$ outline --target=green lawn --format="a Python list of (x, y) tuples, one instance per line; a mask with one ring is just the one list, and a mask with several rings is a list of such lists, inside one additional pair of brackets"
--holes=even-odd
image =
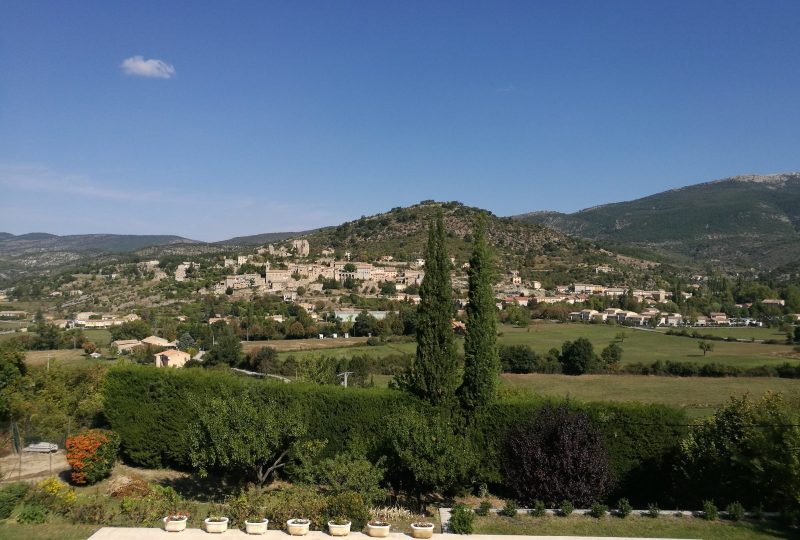
[(0, 540), (85, 540), (101, 527), (96, 525), (83, 525), (67, 523), (50, 523), (38, 525), (21, 524), (10, 522), (4, 523), (0, 522)]
[(536, 394), (555, 397), (568, 397), (583, 401), (636, 401), (644, 403), (662, 403), (686, 409), (690, 417), (698, 417), (710, 415), (732, 395), (741, 395), (748, 392), (757, 396), (769, 390), (800, 397), (800, 380), (773, 378), (731, 378), (673, 377), (630, 375), (584, 375), (580, 376), (529, 374), (504, 374), (501, 379), (503, 388), (529, 391)]
[(800, 539), (799, 532), (775, 527), (771, 524), (737, 523), (718, 521), (712, 522), (690, 517), (663, 517), (655, 518), (630, 516), (624, 519), (613, 517), (607, 517), (599, 520), (585, 516), (574, 515), (567, 518), (557, 517), (536, 518), (526, 515), (513, 518), (499, 516), (477, 517), (475, 534), (555, 535), (581, 535), (626, 537), (630, 536), (713, 540)]

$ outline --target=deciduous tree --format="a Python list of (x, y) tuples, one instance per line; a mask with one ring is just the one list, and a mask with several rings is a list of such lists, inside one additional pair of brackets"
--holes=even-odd
[(262, 485), (278, 470), (285, 466), (287, 457), (294, 447), (306, 433), (306, 425), (299, 410), (282, 408), (261, 393), (253, 391), (235, 394), (221, 388), (220, 395), (204, 400), (191, 400), (193, 416), (188, 431), (188, 439), (191, 462), (202, 478), (212, 470), (242, 474)]

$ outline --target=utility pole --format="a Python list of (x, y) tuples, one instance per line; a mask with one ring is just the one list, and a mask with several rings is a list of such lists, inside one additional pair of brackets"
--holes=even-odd
[(337, 374), (337, 377), (343, 377), (343, 381), (342, 384), (346, 389), (348, 386), (348, 377), (349, 375), (355, 373), (351, 371), (346, 371), (341, 373)]

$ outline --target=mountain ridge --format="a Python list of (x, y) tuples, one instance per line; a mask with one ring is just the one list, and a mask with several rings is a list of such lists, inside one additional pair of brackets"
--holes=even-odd
[(800, 256), (800, 173), (793, 172), (765, 175), (742, 175), (676, 188), (633, 200), (600, 205), (570, 213), (539, 211), (512, 216), (516, 219), (548, 226), (567, 234), (599, 242), (608, 242), (655, 250), (665, 255), (687, 257), (697, 263), (710, 260), (734, 268), (755, 268), (770, 269), (790, 262)]

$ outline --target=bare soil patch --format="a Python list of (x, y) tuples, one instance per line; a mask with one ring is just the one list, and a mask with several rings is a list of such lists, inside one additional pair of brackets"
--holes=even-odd
[(342, 338), (332, 339), (333, 338), (319, 339), (276, 340), (256, 341), (242, 342), (243, 350), (247, 352), (267, 346), (275, 349), (279, 352), (304, 351), (307, 350), (320, 350), (353, 346), (362, 345), (366, 343), (367, 337), (351, 337), (346, 339)]
[(0, 483), (15, 482), (19, 480), (28, 481), (38, 480), (54, 475), (58, 476), (70, 470), (66, 457), (66, 451), (62, 449), (54, 453), (39, 453), (23, 452), (21, 456), (12, 454), (0, 458), (0, 469), (2, 476)]

